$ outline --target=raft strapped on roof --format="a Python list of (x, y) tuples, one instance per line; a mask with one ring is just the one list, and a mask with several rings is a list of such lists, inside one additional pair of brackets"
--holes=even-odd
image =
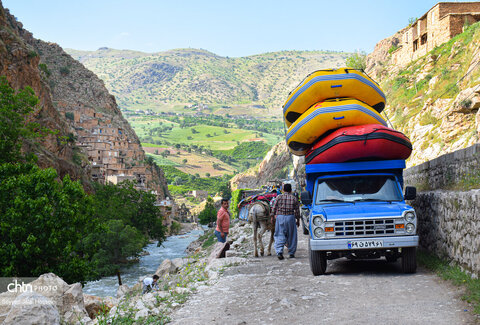
[(385, 108), (386, 97), (376, 82), (363, 72), (355, 69), (342, 68), (335, 70), (319, 70), (312, 73), (303, 80), (290, 94), (283, 107), (283, 113), (287, 127), (293, 123), (312, 105), (325, 99), (347, 97), (356, 99), (366, 103), (380, 113)]

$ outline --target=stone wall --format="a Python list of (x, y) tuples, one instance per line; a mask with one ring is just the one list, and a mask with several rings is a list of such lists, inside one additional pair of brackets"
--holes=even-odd
[(404, 173), (405, 184), (417, 187), (417, 190), (422, 191), (441, 189), (449, 188), (456, 184), (466, 181), (476, 173), (480, 173), (480, 144), (476, 144), (467, 148), (443, 155), (437, 158), (407, 169)]
[(480, 188), (467, 191), (454, 191), (445, 189), (463, 183), (464, 181), (480, 175), (480, 143), (472, 146), (437, 158), (406, 170), (404, 174), (406, 185), (416, 186), (419, 191), (416, 199), (410, 202), (415, 209), (418, 217), (418, 231), (420, 238), (420, 246), (440, 256), (454, 261), (467, 270), (480, 276), (480, 238), (479, 234), (480, 220)]
[(420, 246), (425, 249), (434, 253), (439, 256), (452, 260), (468, 271), (480, 275), (480, 238), (479, 234), (480, 218), (480, 190), (476, 189), (464, 192), (456, 192), (439, 190), (419, 193), (416, 199), (410, 203), (415, 208), (418, 218), (418, 231), (420, 239)]

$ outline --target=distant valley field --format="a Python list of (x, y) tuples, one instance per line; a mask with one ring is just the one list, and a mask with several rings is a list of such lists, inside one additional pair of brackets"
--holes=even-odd
[(259, 163), (271, 147), (283, 139), (285, 132), (281, 111), (282, 105), (289, 93), (310, 73), (316, 70), (344, 66), (349, 53), (325, 51), (283, 51), (238, 58), (221, 57), (205, 50), (191, 49), (179, 49), (157, 53), (150, 53), (102, 48), (96, 51), (67, 50), (67, 52), (99, 76), (116, 99), (124, 115), (132, 126), (140, 139), (148, 157), (164, 169), (172, 194), (183, 194), (192, 189), (207, 189), (212, 195), (233, 175)]

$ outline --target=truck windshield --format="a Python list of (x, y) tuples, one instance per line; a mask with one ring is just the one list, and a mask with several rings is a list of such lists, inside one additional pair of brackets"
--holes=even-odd
[(399, 201), (403, 200), (402, 194), (399, 190), (395, 177), (390, 175), (364, 175), (360, 176), (353, 176), (333, 178), (327, 178), (319, 180), (316, 192), (316, 204), (332, 202), (349, 202), (372, 201)]

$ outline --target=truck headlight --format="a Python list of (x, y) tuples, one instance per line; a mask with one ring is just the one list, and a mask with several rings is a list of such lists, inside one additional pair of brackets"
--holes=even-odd
[(405, 215), (405, 217), (406, 221), (410, 223), (414, 221), (415, 219), (415, 214), (412, 212), (407, 212)]
[(405, 228), (406, 229), (406, 233), (410, 234), (414, 232), (415, 230), (415, 225), (411, 223), (408, 223)]
[(323, 226), (323, 225), (325, 221), (323, 215), (317, 215), (313, 216), (313, 225), (317, 227)]
[(319, 238), (323, 237), (324, 233), (324, 232), (323, 228), (322, 228), (318, 227), (320, 228), (315, 228), (314, 233), (315, 237)]

